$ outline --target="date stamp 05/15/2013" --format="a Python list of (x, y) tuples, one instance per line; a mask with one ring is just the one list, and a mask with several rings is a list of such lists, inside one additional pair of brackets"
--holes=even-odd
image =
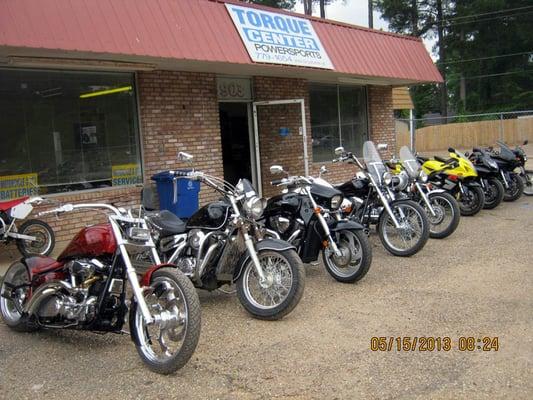
[(447, 336), (385, 336), (379, 337), (372, 337), (370, 341), (370, 350), (376, 352), (439, 352), (441, 351), (446, 352), (454, 350), (465, 352), (495, 352), (499, 351), (499, 338), (496, 336), (492, 337), (484, 336), (477, 337), (475, 336), (463, 336), (453, 339)]

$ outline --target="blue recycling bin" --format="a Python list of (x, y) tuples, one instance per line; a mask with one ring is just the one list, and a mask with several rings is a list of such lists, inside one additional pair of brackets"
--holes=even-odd
[[(151, 179), (155, 181), (159, 198), (160, 210), (167, 210), (173, 213), (180, 218), (190, 218), (194, 212), (198, 210), (198, 200), (200, 188), (200, 182), (191, 180), (184, 177), (175, 177), (173, 171), (163, 171), (152, 176)], [(192, 170), (179, 170), (185, 172), (189, 172)]]

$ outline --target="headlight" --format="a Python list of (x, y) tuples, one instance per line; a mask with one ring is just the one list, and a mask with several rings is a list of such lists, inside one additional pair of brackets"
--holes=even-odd
[(392, 183), (393, 175), (389, 172), (385, 172), (383, 175), (383, 180), (384, 184), (388, 186)]
[(331, 209), (333, 210), (337, 210), (340, 206), (342, 202), (343, 199), (341, 195), (336, 195), (331, 198)]
[(419, 179), (424, 183), (426, 183), (428, 180), (428, 176), (422, 169), (419, 174)]
[(493, 160), (487, 160), (489, 166), (494, 169), (498, 169), (498, 164)]
[(265, 199), (254, 196), (254, 197), (246, 200), (243, 205), (244, 211), (250, 216), (254, 219), (260, 218), (264, 210), (266, 203)]

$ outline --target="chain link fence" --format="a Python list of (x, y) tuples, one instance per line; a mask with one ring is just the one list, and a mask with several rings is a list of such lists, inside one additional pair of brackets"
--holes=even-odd
[(494, 145), (498, 139), (512, 145), (522, 144), (526, 139), (533, 144), (533, 110), (526, 111), (507, 112), (450, 116), (452, 117), (431, 116), (420, 119), (396, 119), (396, 130), (397, 148), (406, 145), (411, 146), (411, 130), (413, 134), (414, 147), (418, 152), (438, 151), (444, 151), (450, 147), (461, 149), (470, 149), (476, 146), (487, 146)]

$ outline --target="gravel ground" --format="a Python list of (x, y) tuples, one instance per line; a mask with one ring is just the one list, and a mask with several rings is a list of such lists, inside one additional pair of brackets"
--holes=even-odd
[[(143, 366), (128, 335), (105, 335), (68, 331), (43, 331), (31, 334), (14, 333), (0, 321), (0, 398), (33, 399), (137, 398), (232, 399), (382, 399), (533, 398), (533, 312), (533, 256), (530, 249), (533, 235), (533, 198), (525, 198), (462, 220), (457, 232), (446, 240), (430, 240), (422, 252), (408, 259), (396, 258), (385, 252), (376, 235), (372, 236), (374, 262), (366, 278), (355, 285), (335, 283), (320, 265), (308, 267), (306, 292), (299, 306), (281, 322), (267, 322), (250, 319), (233, 295), (201, 293), (203, 323), (200, 343), (191, 361), (173, 376), (162, 376), (152, 373)], [(372, 336), (450, 336), (456, 345), (459, 336), (499, 336), (499, 352), (462, 352), (456, 349), (446, 352), (371, 352), (370, 341)]]

